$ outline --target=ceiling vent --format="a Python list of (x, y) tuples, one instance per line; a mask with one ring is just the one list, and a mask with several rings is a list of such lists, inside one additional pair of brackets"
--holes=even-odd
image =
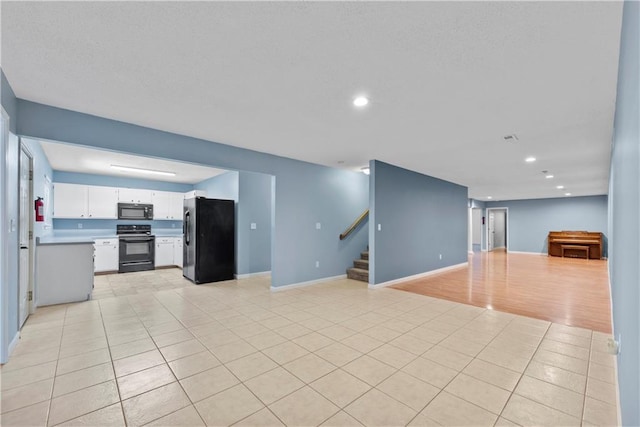
[(507, 135), (503, 137), (504, 140), (511, 143), (516, 143), (519, 141), (518, 137), (514, 134), (510, 134), (512, 135)]

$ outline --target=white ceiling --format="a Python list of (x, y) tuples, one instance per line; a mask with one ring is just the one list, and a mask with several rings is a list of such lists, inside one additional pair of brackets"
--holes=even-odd
[[(72, 172), (125, 177), (190, 184), (195, 184), (228, 171), (219, 169), (186, 163), (146, 157), (84, 147), (75, 145), (58, 143), (47, 141), (38, 141), (42, 147), (51, 165), (54, 170)], [(174, 176), (157, 175), (115, 170), (110, 165), (121, 166), (176, 173)]]
[[(565, 194), (554, 187), (562, 183), (574, 195), (607, 194), (616, 87), (622, 2), (12, 2), (2, 1), (2, 67), (19, 98), (233, 145), (336, 167), (358, 169), (374, 158), (469, 187), (471, 197), (502, 199), (557, 197)], [(369, 108), (357, 110), (350, 103), (356, 94), (366, 94), (372, 99)], [(502, 136), (514, 133), (520, 138), (517, 144), (505, 143)], [(556, 178), (545, 181), (541, 170), (549, 170)], [(537, 156), (537, 163), (524, 164), (525, 156)]]

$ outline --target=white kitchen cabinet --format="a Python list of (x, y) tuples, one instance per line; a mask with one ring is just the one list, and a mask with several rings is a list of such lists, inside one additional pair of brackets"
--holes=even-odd
[(116, 237), (111, 239), (96, 239), (94, 245), (94, 272), (118, 271), (119, 265), (119, 241)]
[(206, 191), (202, 190), (194, 190), (184, 193), (184, 199), (188, 199), (198, 197), (206, 197)]
[(152, 201), (154, 208), (154, 220), (182, 220), (182, 214), (184, 197), (183, 193), (160, 191), (152, 191)]
[(54, 207), (53, 214), (54, 218), (88, 218), (88, 189), (86, 185), (59, 183), (54, 183), (54, 194), (53, 199)]
[(152, 202), (154, 210), (154, 220), (165, 220), (169, 219), (170, 197), (170, 193), (165, 191), (152, 191)]
[(152, 203), (152, 191), (150, 190), (143, 189), (123, 188), (119, 188), (118, 195), (118, 201), (126, 203)]
[(178, 238), (174, 238), (174, 248), (173, 263), (178, 267), (182, 268), (183, 266), (183, 238), (181, 237), (176, 237)]
[(91, 186), (87, 186), (87, 210), (89, 218), (102, 219), (117, 219), (118, 189), (113, 187)]
[(170, 266), (174, 265), (174, 238), (167, 237), (165, 238), (156, 238), (155, 259), (155, 266), (158, 267), (166, 266)]
[(170, 200), (169, 201), (169, 215), (170, 219), (175, 220), (183, 220), (184, 202), (184, 193), (179, 193), (171, 192), (169, 196)]

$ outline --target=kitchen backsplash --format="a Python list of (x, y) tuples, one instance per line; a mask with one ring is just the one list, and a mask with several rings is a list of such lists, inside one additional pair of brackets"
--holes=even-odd
[(169, 229), (182, 230), (182, 221), (164, 220), (153, 220), (149, 221), (137, 220), (96, 219), (80, 220), (82, 219), (53, 219), (53, 226), (54, 232), (61, 230), (112, 230), (115, 234), (116, 225), (121, 224), (149, 224), (152, 226), (152, 230), (159, 229)]

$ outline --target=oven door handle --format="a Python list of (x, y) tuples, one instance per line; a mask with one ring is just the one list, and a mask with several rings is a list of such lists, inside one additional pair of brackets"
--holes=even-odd
[(153, 241), (154, 239), (154, 237), (144, 238), (122, 238), (122, 236), (119, 240), (122, 242), (129, 243), (135, 243)]
[(190, 211), (186, 210), (185, 213), (184, 230), (185, 240), (185, 244), (188, 246), (190, 243), (190, 230), (191, 226), (190, 215)]

